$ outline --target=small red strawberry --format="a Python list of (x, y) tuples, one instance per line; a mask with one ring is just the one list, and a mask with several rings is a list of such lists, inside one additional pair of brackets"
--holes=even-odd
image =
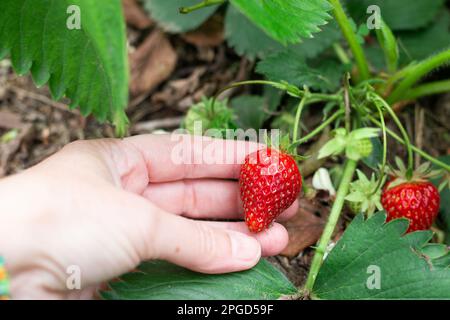
[(381, 202), (387, 213), (387, 222), (399, 218), (406, 218), (410, 220), (410, 224), (407, 233), (419, 230), (426, 230), (431, 227), (439, 212), (440, 201), (440, 197), (438, 189), (426, 179), (436, 173), (428, 172), (429, 163), (422, 165), (413, 175), (411, 179), (404, 179), (404, 165), (401, 164), (398, 171), (394, 171), (394, 178), (386, 184), (381, 197)]
[(258, 151), (247, 156), (244, 163), (241, 168), (239, 181), (241, 198), (243, 202), (245, 215), (245, 220), (249, 230), (256, 233), (266, 229), (274, 220), (278, 216), (292, 204), (297, 198), (301, 190), (302, 182), (302, 178), (294, 158), (287, 154), (271, 148), (267, 148)]

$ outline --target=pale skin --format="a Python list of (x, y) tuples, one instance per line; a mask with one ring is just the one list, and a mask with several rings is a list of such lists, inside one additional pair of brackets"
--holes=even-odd
[[(288, 241), (287, 230), (276, 222), (267, 230), (258, 234), (249, 233), (243, 221), (226, 222), (221, 220), (243, 220), (243, 214), (239, 194), (238, 178), (240, 165), (247, 154), (260, 148), (258, 144), (202, 138), (190, 138), (182, 146), (183, 153), (195, 155), (207, 148), (216, 158), (234, 151), (232, 164), (176, 164), (171, 159), (171, 153), (177, 142), (171, 141), (170, 135), (143, 135), (120, 140), (107, 139), (72, 143), (40, 164), (17, 175), (0, 180), (0, 255), (4, 257), (11, 279), (11, 290), (13, 299), (91, 299), (101, 284), (136, 268), (143, 261), (159, 258), (202, 273), (225, 273), (252, 268), (262, 256), (276, 255), (284, 249)], [(74, 265), (81, 270), (81, 290), (68, 290), (66, 283), (68, 277), (67, 268)], [(287, 219), (296, 213), (298, 206), (297, 201), (278, 218)], [(193, 148), (192, 139), (202, 139), (202, 146)]]

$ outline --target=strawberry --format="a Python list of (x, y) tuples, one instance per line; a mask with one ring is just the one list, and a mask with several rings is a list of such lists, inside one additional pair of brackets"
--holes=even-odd
[(258, 151), (247, 156), (244, 163), (241, 168), (239, 180), (240, 186), (240, 193), (244, 208), (246, 223), (250, 231), (257, 233), (269, 227), (276, 217), (280, 215), (283, 211), (290, 207), (300, 193), (302, 184), (302, 178), (294, 158), (287, 154), (271, 148), (267, 148)]
[(410, 222), (407, 233), (419, 230), (426, 230), (431, 227), (439, 212), (440, 200), (439, 190), (431, 183), (426, 178), (436, 174), (432, 172), (427, 172), (429, 164), (423, 164), (413, 175), (411, 179), (404, 179), (404, 167), (401, 163), (399, 171), (394, 171), (394, 177), (386, 185), (382, 193), (381, 202), (387, 213), (387, 222), (399, 218), (407, 218)]

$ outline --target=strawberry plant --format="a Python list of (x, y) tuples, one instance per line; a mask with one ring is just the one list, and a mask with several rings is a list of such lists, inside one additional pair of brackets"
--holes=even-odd
[[(151, 17), (168, 32), (177, 33), (195, 29), (213, 15), (223, 15), (226, 41), (238, 54), (256, 61), (256, 73), (264, 78), (230, 84), (214, 97), (206, 98), (190, 108), (182, 125), (192, 134), (200, 121), (203, 135), (208, 129), (261, 128), (281, 128), (288, 133), (289, 141), (267, 150), (277, 155), (283, 167), (270, 171), (272, 165), (256, 154), (254, 164), (249, 157), (242, 167), (240, 180), (247, 225), (254, 233), (269, 227), (275, 217), (294, 202), (305, 182), (300, 165), (309, 158), (294, 156), (312, 140), (325, 133), (326, 142), (319, 148), (305, 153), (316, 160), (334, 164), (337, 173), (332, 182), (337, 191), (322, 234), (316, 246), (305, 285), (297, 289), (280, 271), (263, 259), (253, 270), (223, 275), (202, 275), (159, 261), (144, 263), (137, 272), (124, 275), (120, 281), (110, 283), (110, 290), (103, 292), (103, 297), (109, 299), (236, 299), (276, 299), (281, 297), (323, 299), (363, 299), (450, 298), (450, 194), (449, 185), (450, 163), (448, 157), (436, 158), (413, 144), (398, 114), (407, 106), (421, 98), (450, 91), (450, 80), (429, 76), (450, 63), (450, 17), (443, 0), (410, 1), (366, 0), (189, 0), (169, 1), (141, 0)], [(48, 84), (55, 99), (70, 98), (72, 107), (79, 106), (83, 115), (93, 114), (101, 121), (107, 120), (115, 124), (119, 135), (124, 135), (128, 121), (125, 112), (128, 95), (128, 80), (125, 29), (119, 0), (98, 0), (49, 1), (3, 0), (0, 16), (0, 58), (9, 56), (18, 75), (30, 72), (37, 86)], [(263, 85), (263, 93), (242, 96), (220, 101), (219, 95), (229, 89), (250, 85)], [(388, 163), (392, 155), (387, 146), (390, 141), (397, 141), (406, 151), (406, 166), (397, 160), (397, 170)], [(320, 109), (323, 114), (322, 122), (309, 132), (303, 132), (305, 110)], [(355, 215), (338, 241), (334, 231), (346, 207), (350, 207)], [(68, 18), (77, 13), (66, 10), (73, 4), (83, 13), (82, 28), (69, 28)], [(430, 164), (415, 164), (415, 154)], [(387, 127), (388, 121), (396, 126), (396, 131)], [(260, 175), (265, 169), (269, 175)]]

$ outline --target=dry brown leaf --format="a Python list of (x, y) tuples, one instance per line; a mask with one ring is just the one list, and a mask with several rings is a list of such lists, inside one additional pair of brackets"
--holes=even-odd
[(138, 29), (146, 29), (152, 26), (153, 22), (146, 14), (136, 0), (123, 0), (122, 2), (124, 10), (124, 14), (127, 22), (129, 25)]
[(223, 19), (220, 15), (215, 15), (207, 20), (202, 26), (195, 30), (187, 33), (182, 36), (185, 41), (198, 47), (213, 47), (218, 46), (223, 43), (224, 39), (224, 30)]
[(7, 129), (7, 130), (20, 128), (23, 124), (20, 115), (6, 110), (2, 110), (1, 112), (0, 110), (0, 128)]
[(137, 96), (144, 93), (149, 92), (169, 77), (174, 70), (177, 62), (177, 54), (163, 32), (159, 30), (154, 30), (147, 38), (130, 56), (131, 64), (131, 78), (130, 91), (133, 96)]
[[(329, 209), (315, 200), (300, 199), (300, 207), (296, 215), (288, 221), (283, 223), (289, 234), (289, 241), (288, 245), (281, 254), (290, 258), (296, 257), (301, 252), (308, 247), (313, 245), (317, 242), (321, 235), (326, 222), (327, 213)], [(321, 212), (321, 217), (316, 216), (315, 212)]]

